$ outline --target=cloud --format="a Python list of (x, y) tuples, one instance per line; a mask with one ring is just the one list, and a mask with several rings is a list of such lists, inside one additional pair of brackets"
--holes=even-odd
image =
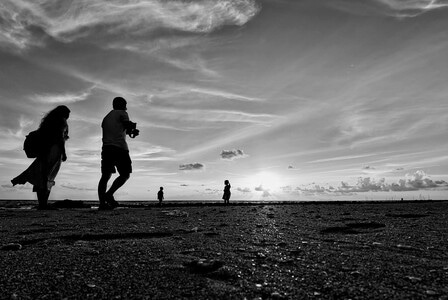
[(261, 186), (255, 187), (255, 191), (263, 191), (264, 190), (262, 186), (263, 185), (259, 185)]
[(248, 102), (257, 101), (262, 101), (262, 99), (245, 96), (218, 90), (207, 89), (203, 88), (192, 88), (191, 87), (190, 92), (201, 94), (203, 94), (207, 96), (212, 96), (231, 100), (244, 101), (250, 101)]
[(403, 18), (416, 17), (424, 13), (438, 9), (448, 7), (448, 2), (445, 0), (376, 0), (362, 1), (340, 0), (332, 0), (326, 4), (336, 9), (344, 11), (349, 13), (361, 15), (383, 15), (392, 17)]
[(268, 190), (264, 190), (266, 191), (263, 191), (262, 197), (267, 197), (271, 196), (271, 195)]
[(255, 187), (255, 191), (259, 191), (263, 192), (262, 195), (262, 197), (267, 197), (271, 196), (270, 192), (269, 192), (270, 190), (265, 188), (261, 185), (257, 187)]
[(87, 188), (83, 187), (75, 186), (71, 184), (61, 184), (60, 186), (64, 188), (72, 190), (85, 191), (97, 191), (97, 189), (95, 188)]
[(297, 188), (297, 190), (309, 193), (320, 194), (331, 194), (335, 193), (342, 194), (347, 194), (371, 192), (397, 192), (412, 191), (434, 189), (443, 189), (448, 190), (448, 184), (446, 181), (442, 180), (433, 181), (424, 171), (419, 170), (412, 174), (408, 175), (404, 178), (397, 181), (399, 182), (390, 183), (386, 183), (385, 177), (378, 180), (376, 180), (370, 177), (360, 177), (355, 185), (351, 185), (345, 182), (341, 182), (339, 187), (330, 187), (328, 188), (317, 185), (307, 188)]
[(238, 187), (236, 190), (243, 193), (250, 193), (251, 191), (251, 189), (247, 187), (244, 188)]
[(246, 157), (249, 155), (246, 155), (243, 151), (243, 150), (238, 149), (234, 149), (232, 150), (222, 150), (221, 154), (220, 154), (222, 159), (225, 160), (232, 160)]
[(37, 41), (33, 39), (30, 27), (38, 27), (54, 38), (67, 43), (77, 39), (90, 37), (93, 33), (103, 36), (116, 36), (126, 32), (126, 36), (143, 37), (149, 37), (158, 30), (176, 30), (180, 32), (204, 34), (212, 32), (226, 25), (242, 26), (250, 20), (260, 11), (260, 7), (255, 0), (208, 0), (196, 1), (132, 0), (93, 1), (85, 0), (74, 1), (64, 0), (59, 1), (49, 0), (36, 1), (28, 0), (4, 0), (0, 5), (0, 16), (2, 25), (0, 29), (0, 42), (7, 43), (22, 48)]
[(202, 109), (184, 108), (182, 107), (178, 108), (158, 107), (151, 110), (155, 113), (162, 119), (169, 120), (202, 122), (210, 122), (215, 123), (219, 122), (226, 123), (245, 123), (256, 124), (267, 127), (271, 126), (277, 117), (269, 114), (256, 114), (239, 111), (234, 111), (214, 109)]
[(192, 163), (190, 164), (183, 164), (179, 165), (179, 170), (183, 170), (187, 171), (194, 170), (202, 170), (205, 166), (203, 164), (199, 163)]
[(399, 17), (413, 17), (432, 10), (439, 9), (444, 7), (448, 7), (448, 2), (445, 0), (376, 0), (380, 3), (387, 6)]
[(41, 103), (55, 104), (66, 103), (73, 103), (83, 101), (85, 101), (91, 94), (90, 90), (86, 92), (78, 93), (73, 93), (51, 94), (37, 94), (30, 97), (30, 100), (34, 102)]
[(378, 155), (378, 153), (373, 153), (371, 154), (352, 155), (345, 156), (333, 157), (329, 158), (321, 159), (310, 161), (307, 163), (324, 163), (336, 161), (352, 160), (354, 159), (365, 158)]

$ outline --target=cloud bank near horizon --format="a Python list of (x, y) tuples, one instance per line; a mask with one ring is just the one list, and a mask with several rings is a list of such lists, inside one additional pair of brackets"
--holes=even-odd
[[(398, 182), (387, 183), (385, 178), (383, 178), (376, 180), (370, 177), (359, 177), (357, 183), (353, 185), (343, 181), (342, 180), (340, 186), (336, 187), (330, 186), (326, 187), (319, 185), (315, 185), (311, 187), (304, 187), (306, 188), (297, 187), (295, 191), (302, 192), (309, 194), (351, 194), (371, 192), (401, 192), (425, 190), (438, 189), (448, 190), (448, 182), (441, 180), (432, 180), (430, 176), (420, 169), (413, 174), (406, 175), (405, 178), (399, 179)], [(289, 187), (283, 190), (291, 190)]]

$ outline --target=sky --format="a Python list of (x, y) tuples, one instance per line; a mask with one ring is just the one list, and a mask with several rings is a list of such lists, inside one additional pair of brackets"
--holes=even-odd
[(25, 135), (37, 128), (44, 114), (58, 105), (66, 105), (72, 110), (69, 121), (70, 137), (66, 144), (68, 159), (62, 166), (49, 199), (97, 200), (97, 184), (100, 177), (101, 120), (112, 108), (112, 99), (120, 95), (127, 100), (130, 119), (138, 124), (140, 136), (128, 140), (133, 166), (131, 178), (116, 194), (116, 200), (155, 200), (160, 186), (164, 186), (165, 200), (221, 200), (225, 179), (231, 182), (232, 200), (337, 200), (448, 199), (448, 0), (200, 0), (194, 1), (166, 0), (2, 0), (0, 6), (0, 199), (36, 199), (29, 184), (12, 187), (10, 180), (26, 169), (31, 162), (22, 149)]

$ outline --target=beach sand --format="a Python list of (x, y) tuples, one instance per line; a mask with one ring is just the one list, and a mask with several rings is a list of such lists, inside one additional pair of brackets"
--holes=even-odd
[(448, 299), (448, 201), (412, 202), (356, 203), (321, 203), (234, 205), (169, 205), (162, 207), (139, 205), (107, 211), (85, 208), (77, 208), (43, 211), (16, 208), (9, 204), (0, 209), (0, 299), (134, 299), (309, 299)]

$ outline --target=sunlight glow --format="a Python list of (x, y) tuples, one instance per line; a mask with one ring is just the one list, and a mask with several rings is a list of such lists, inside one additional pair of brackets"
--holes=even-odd
[(263, 172), (258, 173), (253, 177), (251, 179), (251, 184), (255, 187), (262, 187), (263, 190), (267, 190), (272, 191), (280, 188), (283, 184), (280, 176), (274, 173), (270, 172), (263, 171)]

